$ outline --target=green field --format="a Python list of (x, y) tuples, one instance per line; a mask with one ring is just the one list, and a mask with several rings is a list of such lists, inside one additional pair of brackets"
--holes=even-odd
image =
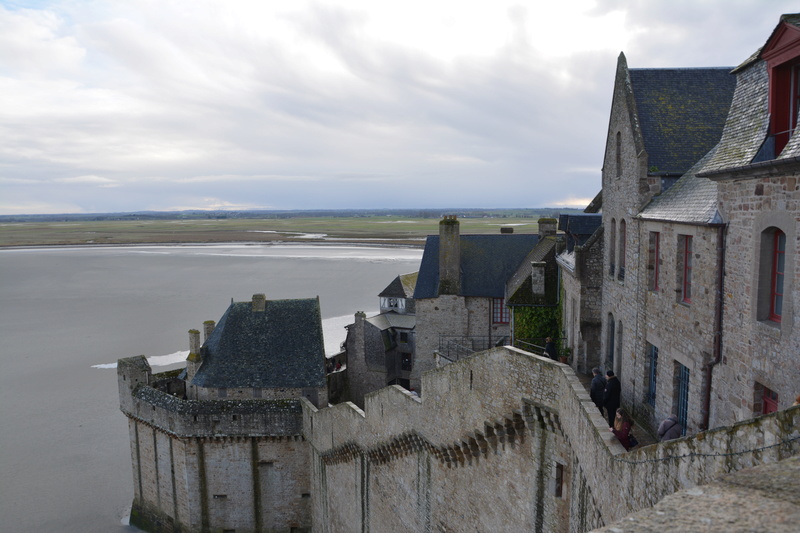
[[(425, 235), (438, 233), (438, 218), (410, 218), (394, 216), (372, 216), (368, 217), (330, 217), (262, 219), (116, 220), (48, 222), (17, 222), (0, 224), (0, 247), (52, 245), (181, 243), (264, 242), (359, 242), (367, 239), (380, 243), (422, 246)], [(504, 217), (500, 218), (460, 218), (462, 234), (484, 234), (499, 233), (502, 226), (513, 226), (515, 232), (531, 233), (539, 231), (535, 218)]]

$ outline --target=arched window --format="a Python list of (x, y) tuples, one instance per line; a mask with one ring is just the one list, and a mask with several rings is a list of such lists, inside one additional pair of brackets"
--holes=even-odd
[(759, 276), (759, 283), (757, 316), (759, 320), (770, 321), (780, 323), (783, 314), (784, 289), (786, 266), (786, 236), (783, 231), (775, 227), (770, 227), (762, 232), (761, 237)]
[(616, 323), (613, 314), (609, 313), (607, 323), (607, 354), (606, 369), (614, 369), (615, 340), (615, 335)]
[(613, 217), (610, 222), (609, 251), (609, 276), (613, 277), (616, 270), (615, 265), (616, 243), (616, 221)]
[(623, 218), (620, 222), (619, 241), (619, 260), (618, 279), (622, 281), (625, 277), (626, 253), (626, 222)]

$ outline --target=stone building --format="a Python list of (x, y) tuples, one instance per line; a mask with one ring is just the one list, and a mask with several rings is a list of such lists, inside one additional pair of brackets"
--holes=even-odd
[(394, 384), (409, 388), (415, 349), (416, 327), (415, 306), (413, 295), (418, 273), (411, 273), (398, 276), (379, 294), (380, 304), (380, 314), (368, 318), (363, 312), (356, 312), (354, 323), (348, 326), (345, 347), (347, 364), (346, 379), (349, 392), (349, 400), (362, 408), (364, 394)]
[(148, 531), (302, 532), (310, 530), (310, 470), (308, 445), (303, 436), (301, 400), (320, 406), (327, 405), (322, 330), (318, 299), (268, 301), (263, 295), (254, 295), (252, 302), (233, 302), (217, 325), (207, 321), (205, 342), (200, 347), (198, 331), (190, 331), (190, 353), (186, 370), (153, 375), (144, 356), (122, 359), (117, 366), (121, 409), (128, 418), (134, 485), (131, 523)]
[(416, 310), (416, 351), (410, 378), (410, 387), (420, 390), (422, 373), (437, 366), (433, 354), (438, 354), (445, 362), (455, 360), (464, 355), (496, 345), (508, 344), (511, 340), (510, 311), (506, 304), (506, 283), (538, 242), (539, 235), (504, 233), (493, 235), (461, 235), (459, 222), (455, 216), (446, 216), (439, 222), (439, 235), (429, 236), (426, 241), (414, 295)]
[(622, 53), (618, 61), (602, 175), (603, 248), (601, 361), (620, 378), (624, 402), (638, 418), (655, 426), (659, 420), (676, 411), (684, 427), (694, 432), (704, 426), (703, 403), (703, 370), (713, 356), (718, 304), (718, 265), (717, 242), (721, 220), (717, 217), (713, 187), (708, 180), (695, 180), (696, 165), (719, 141), (736, 83), (728, 68), (658, 69), (629, 69)]
[(587, 374), (595, 367), (601, 365), (601, 323), (603, 264), (603, 236), (602, 215), (595, 213), (587, 213), (578, 215), (562, 215), (559, 220), (559, 224), (564, 234), (565, 242), (565, 250), (556, 256), (556, 261), (561, 273), (560, 281), (563, 289), (562, 312), (562, 322), (566, 347), (572, 355), (572, 365), (576, 371)]

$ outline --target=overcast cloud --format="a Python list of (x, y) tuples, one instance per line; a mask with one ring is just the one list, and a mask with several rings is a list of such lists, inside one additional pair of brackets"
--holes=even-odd
[(67, 0), (31, 2), (0, 2), (0, 214), (108, 212), (137, 210), (584, 206), (598, 191), (617, 55), (624, 50), (630, 67), (736, 66), (764, 43), (783, 12), (793, 12), (795, 2), (754, 0), (588, 1), (321, 1), (101, 1)]

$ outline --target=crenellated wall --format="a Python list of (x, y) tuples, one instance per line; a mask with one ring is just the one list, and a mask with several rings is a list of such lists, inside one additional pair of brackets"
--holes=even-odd
[[(303, 401), (305, 435), (312, 448), (313, 531), (587, 531), (651, 505), (677, 490), (709, 482), (720, 475), (754, 465), (772, 462), (800, 453), (800, 407), (627, 453), (612, 435), (578, 379), (567, 366), (505, 346), (488, 351), (424, 374), (421, 399), (395, 386), (366, 395), (364, 411), (348, 403), (320, 410)], [(631, 492), (630, 487), (648, 487)]]

